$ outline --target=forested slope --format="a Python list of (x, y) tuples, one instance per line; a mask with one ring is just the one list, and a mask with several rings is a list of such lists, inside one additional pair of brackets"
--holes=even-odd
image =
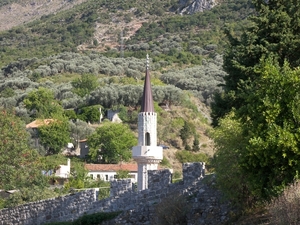
[[(213, 94), (223, 82), (224, 73), (222, 69), (222, 53), (225, 43), (223, 29), (226, 25), (238, 35), (242, 26), (248, 23), (246, 19), (252, 12), (250, 1), (244, 0), (232, 2), (221, 2), (211, 10), (191, 15), (177, 15), (178, 1), (122, 1), (88, 0), (69, 9), (57, 10), (36, 20), (0, 33), (0, 64), (2, 68), (0, 74), (0, 104), (6, 108), (14, 108), (17, 115), (27, 122), (32, 120), (33, 116), (23, 102), (28, 94), (41, 86), (51, 90), (64, 109), (78, 109), (95, 105), (100, 105), (105, 109), (121, 107), (135, 107), (139, 105), (145, 67), (145, 54), (149, 53), (151, 60), (151, 70), (153, 81), (154, 100), (159, 103), (182, 107), (182, 112), (187, 107), (195, 112), (200, 109), (201, 117), (206, 119), (209, 124), (209, 109)], [(86, 74), (93, 74), (97, 79), (97, 88), (82, 96), (75, 91), (72, 82)], [(7, 1), (0, 10), (12, 3), (17, 4), (34, 4), (29, 2)], [(176, 143), (172, 139), (165, 138), (165, 142)], [(38, 1), (33, 3), (44, 7), (43, 2)], [(191, 102), (191, 96), (195, 96), (196, 102)], [(55, 4), (54, 0), (46, 4)]]
[[(35, 161), (40, 162), (35, 170), (52, 169), (65, 162), (58, 153), (68, 141), (78, 145), (78, 140), (87, 139), (96, 129), (101, 128), (100, 119), (100, 110), (105, 116), (108, 110), (120, 110), (119, 115), (126, 126), (136, 133), (139, 108), (145, 70), (145, 60), (147, 52), (150, 57), (150, 67), (155, 105), (155, 110), (158, 114), (158, 144), (166, 144), (171, 148), (164, 151), (164, 159), (160, 165), (174, 168), (174, 177), (180, 178), (180, 164), (189, 161), (206, 161), (209, 169), (209, 158), (213, 153), (213, 144), (208, 135), (210, 128), (210, 105), (215, 91), (220, 90), (226, 73), (222, 70), (224, 49), (227, 43), (224, 33), (226, 28), (235, 36), (239, 36), (249, 23), (247, 18), (254, 12), (249, 0), (220, 1), (212, 9), (190, 15), (178, 14), (179, 0), (128, 1), (114, 0), (75, 0), (69, 1), (47, 0), (24, 1), (18, 0), (7, 0), (0, 3), (0, 15), (6, 19), (0, 19), (0, 25), (3, 29), (0, 34), (0, 109), (5, 113), (15, 114), (23, 125), (37, 119), (52, 119), (53, 125), (39, 127), (39, 136), (31, 130), (31, 144), (25, 147), (36, 156)], [(81, 171), (82, 177), (74, 176), (72, 185), (77, 188), (92, 187), (79, 179), (85, 179), (83, 168), (71, 168), (76, 172)], [(36, 188), (46, 191), (39, 181)], [(26, 183), (19, 183), (17, 187), (27, 188)], [(0, 148), (3, 156), (8, 148)], [(16, 119), (12, 116), (9, 122), (13, 124)], [(30, 194), (36, 190), (32, 185)], [(18, 11), (18, 16), (11, 16)], [(87, 157), (85, 162), (92, 162)], [(104, 119), (103, 123), (111, 124)], [(36, 196), (35, 192), (28, 196)], [(4, 28), (11, 25), (12, 29)], [(10, 130), (8, 124), (5, 129)], [(36, 145), (38, 137), (40, 142)]]

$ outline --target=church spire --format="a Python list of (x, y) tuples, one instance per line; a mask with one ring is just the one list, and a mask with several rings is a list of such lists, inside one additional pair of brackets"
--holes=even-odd
[(147, 53), (146, 70), (146, 74), (144, 83), (144, 87), (142, 101), (141, 108), (141, 112), (154, 112), (154, 108), (153, 101), (151, 85), (150, 77), (149, 66), (149, 56)]

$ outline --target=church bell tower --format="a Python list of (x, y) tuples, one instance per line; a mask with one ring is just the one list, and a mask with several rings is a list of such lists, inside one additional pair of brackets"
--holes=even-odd
[(132, 149), (132, 153), (133, 159), (137, 162), (138, 166), (138, 190), (143, 190), (148, 188), (148, 170), (156, 170), (159, 163), (163, 158), (163, 150), (161, 146), (157, 146), (157, 113), (155, 113), (154, 108), (151, 85), (149, 67), (149, 57), (147, 53), (146, 71), (142, 101), (140, 114), (139, 112), (138, 117), (138, 146), (134, 146)]

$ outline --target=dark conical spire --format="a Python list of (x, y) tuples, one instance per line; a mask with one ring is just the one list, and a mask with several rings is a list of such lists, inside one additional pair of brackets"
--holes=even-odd
[(141, 112), (154, 112), (154, 108), (153, 101), (151, 85), (150, 77), (149, 66), (149, 57), (147, 53), (146, 73), (144, 84), (143, 96), (142, 99)]

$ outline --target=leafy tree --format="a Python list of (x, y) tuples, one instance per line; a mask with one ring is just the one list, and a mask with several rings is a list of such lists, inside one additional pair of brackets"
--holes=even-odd
[(30, 150), (28, 145), (29, 135), (25, 130), (25, 126), (18, 117), (16, 117), (13, 113), (2, 111), (0, 113), (0, 136), (1, 140), (0, 145), (0, 171), (1, 169), (0, 178), (0, 189), (10, 189), (23, 187), (33, 185), (35, 184), (41, 186), (45, 185), (45, 183), (41, 176), (41, 166), (40, 159), (36, 151)]
[(226, 32), (229, 41), (229, 45), (226, 50), (224, 57), (224, 69), (229, 74), (225, 78), (224, 94), (218, 95), (215, 99), (215, 103), (212, 108), (212, 115), (215, 126), (217, 123), (217, 119), (229, 112), (233, 107), (237, 109), (244, 105), (245, 101), (243, 93), (245, 89), (246, 84), (253, 81), (259, 77), (254, 68), (259, 62), (262, 56), (266, 56), (275, 55), (281, 67), (285, 60), (291, 64), (289, 65), (293, 68), (298, 66), (300, 62), (300, 38), (299, 33), (300, 25), (299, 20), (300, 6), (300, 2), (296, 0), (272, 0), (268, 1), (254, 0), (253, 3), (257, 12), (256, 16), (252, 17), (252, 26), (248, 27), (243, 33), (240, 38), (234, 37), (234, 35), (228, 28)]
[[(268, 200), (273, 196), (277, 196), (289, 184), (299, 179), (299, 160), (300, 114), (300, 83), (299, 79), (300, 71), (298, 68), (294, 69), (286, 62), (281, 67), (279, 62), (273, 58), (261, 59), (260, 64), (255, 67), (255, 72), (259, 75), (257, 79), (246, 86), (244, 99), (248, 99), (243, 106), (236, 110), (235, 116), (231, 116), (220, 120), (220, 126), (215, 129), (214, 139), (217, 147), (216, 158), (216, 171), (222, 188), (227, 189), (227, 193), (236, 199), (244, 199), (245, 204), (250, 198), (258, 200)], [(240, 190), (238, 195), (232, 192), (233, 186)], [(226, 168), (226, 173), (230, 174), (230, 183), (225, 180), (229, 179), (224, 172)], [(248, 199), (244, 198), (248, 195)]]
[[(57, 169), (59, 165), (63, 165), (66, 164), (68, 158), (61, 154), (54, 154), (56, 155), (51, 155), (43, 157), (41, 159), (43, 167), (43, 170), (46, 171), (53, 170)], [(71, 167), (73, 164), (73, 162), (71, 162)]]
[(246, 207), (250, 206), (254, 203), (253, 199), (255, 199), (251, 193), (248, 183), (248, 176), (244, 172), (242, 168), (241, 155), (245, 150), (247, 143), (247, 139), (243, 132), (243, 125), (240, 120), (236, 119), (235, 113), (231, 112), (219, 121), (219, 126), (214, 129), (211, 134), (214, 140), (216, 151), (212, 163), (215, 169), (217, 182), (218, 187), (232, 203), (241, 207)]
[(48, 124), (43, 125), (39, 127), (39, 135), (40, 143), (44, 146), (46, 150), (48, 155), (54, 154), (58, 154), (67, 143), (70, 142), (70, 131), (68, 119), (62, 116), (58, 116), (53, 118), (53, 121), (52, 121)]
[(120, 106), (119, 109), (119, 111), (118, 115), (123, 122), (128, 123), (135, 123), (137, 119), (138, 115), (138, 111), (136, 109), (132, 108), (128, 108), (124, 106)]
[(72, 142), (75, 146), (75, 148), (78, 147), (79, 141), (80, 140), (87, 139), (87, 137), (93, 133), (95, 129), (94, 127), (85, 122), (78, 119), (71, 121), (69, 121), (70, 129), (70, 136), (72, 140)]
[(100, 155), (104, 163), (117, 163), (121, 161), (129, 161), (131, 158), (131, 148), (137, 143), (137, 139), (133, 133), (127, 125), (119, 123), (113, 123), (107, 122), (101, 126), (96, 129), (95, 133), (88, 137), (88, 141), (90, 150), (89, 155), (91, 156), (92, 160), (97, 161)]
[(86, 184), (87, 184), (89, 179), (91, 179), (88, 176), (88, 172), (84, 167), (83, 163), (79, 163), (77, 162), (76, 164), (72, 163), (71, 174), (69, 181), (65, 186), (66, 189), (73, 188), (79, 189), (86, 188)]
[(78, 116), (77, 116), (80, 120), (93, 123), (100, 123), (100, 108), (102, 108), (101, 105), (94, 105), (92, 106), (88, 106), (80, 108), (79, 111)]
[(245, 95), (248, 95), (246, 104), (238, 110), (238, 115), (243, 123), (243, 133), (250, 137), (244, 153), (240, 156), (242, 160), (241, 165), (247, 175), (248, 175), (252, 190), (258, 197), (267, 198), (279, 194), (283, 189), (287, 185), (299, 178), (300, 167), (299, 162), (300, 158), (299, 154), (300, 150), (299, 140), (300, 134), (300, 94), (300, 82), (299, 80), (300, 72), (299, 68), (292, 69), (287, 61), (280, 67), (281, 63), (272, 58), (268, 58), (255, 67), (256, 73), (260, 75), (256, 80), (247, 87)]
[(59, 101), (55, 99), (54, 94), (50, 89), (39, 87), (39, 89), (31, 92), (25, 97), (24, 102), (25, 105), (28, 110), (35, 111), (34, 113), (34, 117), (37, 118), (37, 117), (42, 118), (52, 118), (53, 114), (58, 114), (62, 115), (63, 113), (63, 109)]
[(71, 83), (73, 87), (73, 91), (80, 96), (83, 97), (86, 95), (87, 95), (92, 91), (96, 89), (98, 85), (97, 77), (95, 75), (91, 74), (85, 74), (80, 77), (82, 78), (78, 78), (72, 81)]
[(74, 110), (72, 109), (70, 110), (65, 110), (64, 112), (64, 116), (65, 116), (70, 120), (76, 120), (77, 118), (77, 116)]

